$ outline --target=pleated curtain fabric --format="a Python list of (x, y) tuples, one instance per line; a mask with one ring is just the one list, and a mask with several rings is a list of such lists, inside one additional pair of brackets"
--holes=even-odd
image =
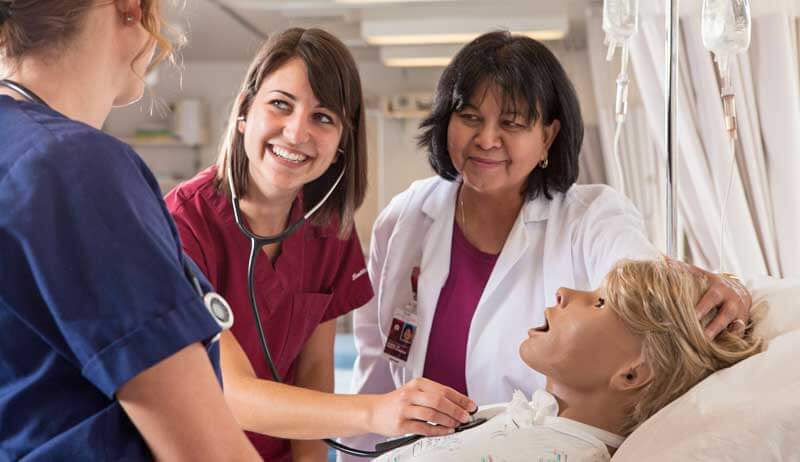
[(656, 140), (651, 132), (642, 98), (636, 85), (637, 77), (632, 67), (628, 67), (631, 80), (628, 100), (629, 108), (623, 127), (620, 143), (620, 151), (624, 185), (620, 188), (613, 152), (613, 144), (615, 129), (615, 108), (616, 80), (620, 67), (618, 50), (615, 58), (611, 63), (605, 60), (607, 48), (603, 43), (603, 33), (601, 23), (602, 9), (596, 6), (587, 17), (587, 36), (589, 61), (591, 66), (593, 88), (596, 100), (598, 127), (601, 148), (600, 154), (604, 168), (605, 183), (619, 190), (624, 190), (625, 194), (636, 206), (643, 216), (650, 241), (660, 248), (665, 248), (665, 175), (663, 161), (657, 150)]
[[(800, 278), (800, 149), (800, 59), (798, 7), (793, 0), (774, 0), (753, 6), (753, 35), (749, 52), (739, 56), (732, 66), (739, 133), (730, 195), (726, 209), (727, 223), (724, 243), (725, 270), (744, 275), (767, 275)], [(711, 269), (720, 269), (720, 207), (727, 190), (733, 153), (723, 126), (723, 115), (716, 69), (710, 53), (703, 47), (701, 31), (701, 1), (682, 1), (680, 38), (678, 203), (680, 242), (686, 242), (681, 252), (698, 265)], [(665, 79), (665, 32), (663, 7), (642, 1), (639, 33), (634, 38), (631, 49), (632, 87), (631, 107), (624, 128), (621, 151), (626, 193), (644, 214), (652, 241), (663, 249), (666, 218), (665, 201), (664, 85)], [(613, 167), (612, 147), (614, 130), (613, 116), (615, 80), (620, 64), (606, 62), (601, 29), (601, 10), (596, 8), (587, 17), (587, 32), (605, 165)], [(607, 169), (612, 186), (617, 175)]]

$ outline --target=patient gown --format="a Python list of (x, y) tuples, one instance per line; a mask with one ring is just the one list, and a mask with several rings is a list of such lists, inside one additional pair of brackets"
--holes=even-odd
[(376, 461), (382, 462), (534, 462), (601, 462), (611, 460), (607, 447), (619, 447), (623, 440), (621, 436), (566, 418), (558, 417), (558, 403), (552, 395), (542, 390), (537, 390), (529, 403), (521, 391), (516, 391), (510, 403), (483, 407), (479, 415), (492, 416), (487, 422), (475, 428), (443, 437), (425, 438), (386, 454)]

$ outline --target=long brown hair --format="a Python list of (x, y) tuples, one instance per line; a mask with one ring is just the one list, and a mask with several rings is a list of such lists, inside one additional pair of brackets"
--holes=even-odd
[[(21, 60), (32, 53), (45, 52), (58, 52), (68, 45), (81, 29), (88, 11), (98, 4), (96, 0), (0, 0), (0, 8), (4, 8), (8, 13), (4, 21), (0, 21), (0, 57), (4, 58), (12, 67), (19, 64)], [(185, 41), (184, 37), (176, 32), (172, 42), (161, 31), (165, 29), (174, 30), (160, 17), (159, 0), (139, 0), (142, 13), (141, 24), (150, 34), (157, 46), (158, 52), (150, 64), (148, 71), (164, 60), (173, 56), (173, 50)], [(148, 43), (137, 55), (134, 61), (150, 48)]]
[(319, 178), (303, 186), (304, 207), (306, 211), (320, 200), (333, 184), (344, 167), (345, 173), (341, 183), (313, 218), (314, 224), (324, 226), (334, 220), (338, 223), (338, 237), (344, 239), (351, 231), (355, 212), (363, 202), (367, 185), (366, 131), (363, 99), (360, 78), (354, 59), (343, 43), (331, 34), (319, 29), (292, 28), (274, 35), (260, 48), (250, 66), (231, 112), (218, 157), (216, 187), (228, 195), (228, 161), (231, 160), (231, 172), (236, 193), (241, 197), (246, 195), (249, 187), (248, 160), (244, 146), (244, 137), (237, 128), (239, 117), (246, 116), (263, 81), (272, 73), (292, 58), (300, 58), (305, 62), (312, 91), (321, 104), (336, 113), (344, 126), (339, 146), (341, 153), (338, 160)]

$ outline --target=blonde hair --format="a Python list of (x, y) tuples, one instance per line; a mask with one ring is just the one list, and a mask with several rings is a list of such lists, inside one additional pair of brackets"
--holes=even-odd
[(631, 332), (641, 338), (643, 360), (652, 371), (652, 379), (640, 392), (623, 427), (623, 434), (628, 435), (644, 421), (715, 371), (728, 367), (761, 351), (763, 347), (762, 339), (745, 334), (742, 338), (725, 330), (712, 340), (704, 334), (704, 327), (716, 313), (715, 309), (698, 322), (695, 310), (696, 304), (708, 289), (709, 283), (706, 278), (691, 273), (685, 264), (665, 259), (655, 261), (621, 261), (607, 275), (603, 285), (607, 306), (617, 314)]
[[(8, 15), (4, 22), (0, 23), (0, 56), (8, 61), (13, 66), (18, 65), (21, 60), (32, 53), (45, 52), (58, 52), (72, 40), (80, 31), (89, 10), (97, 5), (97, 0), (16, 0), (10, 3), (6, 0), (0, 0), (6, 3)], [(184, 36), (164, 22), (160, 14), (159, 0), (141, 0), (142, 19), (140, 24), (148, 31), (158, 48), (158, 52), (150, 64), (148, 71), (166, 59), (172, 60), (173, 52), (186, 42)], [(161, 30), (170, 30), (174, 36), (173, 40), (168, 39)], [(134, 61), (149, 49), (149, 43), (137, 54)]]
[[(161, 14), (159, 0), (141, 0), (142, 18), (141, 23), (145, 30), (149, 32), (157, 47), (157, 52), (148, 66), (147, 71), (148, 72), (167, 59), (171, 64), (175, 64), (175, 53), (186, 44), (187, 40), (186, 36), (181, 31), (164, 20)], [(164, 30), (169, 31), (173, 39), (168, 38), (162, 31)], [(140, 57), (146, 50), (145, 47), (136, 57), (134, 61)]]

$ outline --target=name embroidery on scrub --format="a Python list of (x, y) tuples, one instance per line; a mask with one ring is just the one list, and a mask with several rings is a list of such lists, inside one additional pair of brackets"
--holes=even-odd
[(405, 365), (416, 334), (417, 324), (417, 288), (420, 271), (420, 267), (414, 267), (411, 276), (412, 300), (403, 307), (395, 310), (387, 338), (383, 353), (384, 357), (391, 361), (401, 365)]

